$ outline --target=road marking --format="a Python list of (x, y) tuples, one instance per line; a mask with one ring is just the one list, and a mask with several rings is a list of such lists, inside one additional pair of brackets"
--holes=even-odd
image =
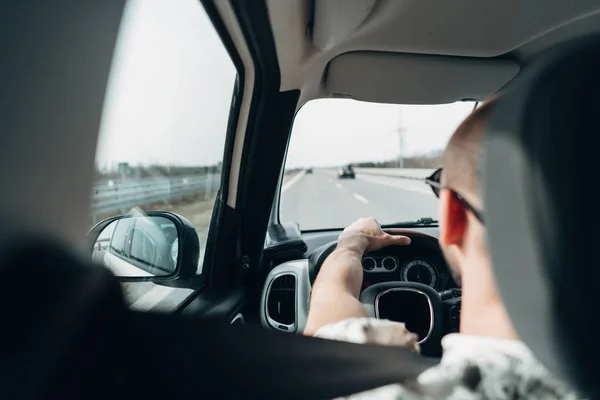
[(370, 203), (369, 202), (366, 198), (356, 193), (353, 194), (353, 195), (357, 200), (366, 204)]
[(282, 192), (283, 193), (288, 190), (288, 189), (302, 178), (306, 173), (306, 171), (301, 171), (295, 176), (289, 180), (289, 181), (282, 185), (281, 193)]
[(156, 285), (133, 303), (130, 307), (130, 309), (138, 311), (148, 311), (155, 307), (159, 303), (163, 300), (174, 291), (174, 288), (170, 287)]
[(341, 187), (343, 186), (339, 183), (336, 183), (336, 187), (339, 189), (343, 188)]
[[(357, 177), (357, 180), (362, 180), (371, 183), (390, 187), (403, 190), (419, 193), (432, 194), (431, 190), (424, 182), (412, 181), (408, 181), (401, 179), (395, 178), (375, 177), (377, 176), (369, 177), (361, 176), (363, 177)], [(421, 184), (424, 186), (421, 188), (413, 186), (418, 185)], [(391, 181), (386, 179), (392, 179)]]

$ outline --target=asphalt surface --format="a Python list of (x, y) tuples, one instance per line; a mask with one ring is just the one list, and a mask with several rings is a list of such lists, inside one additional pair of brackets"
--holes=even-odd
[(282, 192), (280, 203), (280, 217), (282, 221), (299, 221), (302, 230), (308, 230), (344, 227), (359, 217), (374, 216), (381, 224), (391, 224), (397, 222), (412, 221), (423, 217), (438, 218), (438, 201), (426, 184), (419, 180), (356, 173), (356, 179), (339, 179), (335, 169), (315, 169), (312, 174), (305, 174)]

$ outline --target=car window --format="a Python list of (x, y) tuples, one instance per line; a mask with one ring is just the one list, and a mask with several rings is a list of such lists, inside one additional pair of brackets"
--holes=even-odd
[[(142, 269), (155, 275), (171, 274), (175, 269), (175, 265), (177, 250), (173, 245), (178, 236), (176, 227), (172, 222), (165, 218), (161, 217), (153, 217), (152, 219), (144, 218), (137, 218), (135, 222), (135, 229), (132, 230), (132, 234), (130, 256), (133, 260), (139, 262)], [(165, 224), (159, 221), (167, 221)]]
[(383, 224), (415, 221), (422, 218), (438, 219), (438, 201), (423, 179), (441, 165), (442, 153), (450, 136), (474, 107), (473, 101), (438, 105), (400, 105), (371, 103), (345, 99), (322, 99), (309, 102), (298, 111), (292, 128), (279, 204), (279, 217), (281, 221), (297, 221), (303, 231), (310, 230), (342, 228), (361, 216), (374, 216)]
[(152, 237), (142, 230), (136, 229), (132, 237), (131, 254), (130, 252), (131, 257), (149, 266), (156, 266), (159, 262), (157, 255), (157, 247), (155, 242)]
[[(126, 4), (114, 53), (105, 99), (99, 139), (97, 145), (90, 226), (111, 216), (150, 210), (168, 211), (181, 215), (192, 223), (198, 234), (201, 248), (197, 273), (202, 277), (204, 252), (215, 197), (220, 181), (226, 131), (237, 71), (200, 1), (194, 0), (129, 0)], [(114, 229), (111, 247), (117, 251), (126, 250), (127, 262), (131, 263), (131, 257), (158, 266), (177, 257), (177, 244), (170, 243), (157, 248), (156, 238), (147, 230), (132, 237), (130, 255), (124, 236), (126, 229), (120, 222)], [(191, 290), (170, 288), (144, 282), (123, 284), (126, 298), (132, 309), (168, 311), (184, 300)], [(101, 262), (105, 259), (104, 236), (98, 243), (93, 258)]]
[(110, 241), (110, 249), (117, 253), (122, 254), (124, 250), (124, 248), (126, 241), (129, 227), (130, 223), (130, 220), (126, 219), (124, 220), (120, 220), (116, 222), (116, 226), (113, 233), (112, 237)]

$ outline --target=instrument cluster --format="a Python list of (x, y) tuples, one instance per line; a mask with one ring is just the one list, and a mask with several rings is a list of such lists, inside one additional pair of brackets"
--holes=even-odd
[(456, 287), (449, 272), (448, 267), (440, 251), (432, 253), (428, 251), (429, 254), (424, 254), (413, 248), (407, 248), (400, 246), (395, 246), (382, 249), (365, 255), (362, 260), (362, 265), (364, 273), (363, 289), (375, 283), (390, 281), (405, 281), (422, 283), (431, 287), (439, 291), (451, 288)]

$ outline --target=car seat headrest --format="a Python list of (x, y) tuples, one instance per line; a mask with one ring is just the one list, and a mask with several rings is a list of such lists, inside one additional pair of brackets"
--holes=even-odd
[(491, 117), (482, 152), (482, 183), (488, 240), (495, 272), (501, 295), (519, 336), (544, 364), (592, 397), (597, 397), (594, 362), (600, 358), (599, 334), (595, 331), (596, 293), (600, 284), (600, 268), (596, 267), (595, 253), (597, 232), (595, 220), (596, 202), (600, 200), (595, 196), (598, 179), (597, 160), (600, 156), (600, 148), (597, 144), (600, 108), (600, 37), (592, 37), (566, 44), (545, 55), (543, 59), (529, 66), (510, 86), (500, 98)]

